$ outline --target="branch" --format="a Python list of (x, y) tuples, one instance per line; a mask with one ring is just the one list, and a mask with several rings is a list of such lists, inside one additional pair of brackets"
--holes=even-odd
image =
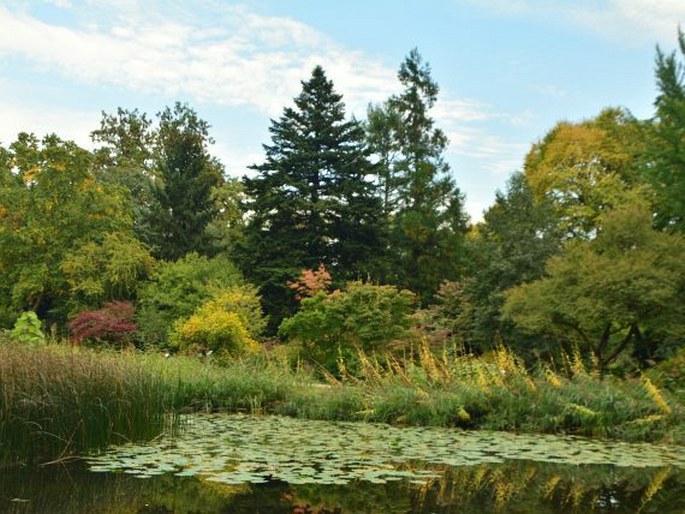
[(627, 334), (621, 343), (612, 354), (605, 359), (601, 360), (602, 364), (602, 367), (604, 367), (618, 357), (621, 352), (624, 351), (633, 336), (639, 339), (640, 335), (639, 329), (636, 324), (632, 323), (629, 330)]

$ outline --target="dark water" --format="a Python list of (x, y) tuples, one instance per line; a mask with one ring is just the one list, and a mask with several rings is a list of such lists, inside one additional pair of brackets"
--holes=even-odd
[(681, 449), (645, 445), (603, 444), (582, 440), (545, 437), (519, 437), (506, 434), (466, 433), (441, 429), (400, 429), (381, 426), (308, 422), (269, 417), (261, 418), (225, 416), (195, 418), (181, 437), (159, 441), (152, 445), (119, 447), (90, 461), (32, 469), (4, 470), (0, 476), (0, 511), (11, 513), (447, 513), (485, 513), (492, 512), (535, 513), (594, 512), (607, 513), (685, 513), (685, 468)]

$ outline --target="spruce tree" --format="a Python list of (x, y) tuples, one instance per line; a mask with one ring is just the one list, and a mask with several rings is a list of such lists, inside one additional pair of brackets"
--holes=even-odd
[(302, 83), (302, 91), (294, 100), (294, 107), (285, 108), (279, 120), (273, 120), (270, 129), (272, 143), (264, 146), (265, 162), (252, 168), (258, 172), (254, 178), (245, 178), (246, 194), (252, 200), (245, 206), (250, 217), (242, 250), (242, 262), (245, 274), (260, 285), (265, 309), (270, 316), (272, 328), (294, 309), (293, 294), (286, 284), (299, 275), (303, 268), (316, 268), (322, 262), (336, 280), (365, 276), (370, 273), (371, 263), (381, 250), (379, 235), (380, 202), (375, 195), (375, 187), (368, 179), (371, 170), (361, 125), (356, 120), (346, 120), (344, 103), (321, 67), (317, 66), (308, 81)]

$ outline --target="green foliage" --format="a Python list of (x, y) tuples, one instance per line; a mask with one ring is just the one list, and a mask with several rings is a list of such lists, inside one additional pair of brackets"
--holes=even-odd
[(645, 152), (646, 161), (645, 176), (654, 187), (657, 194), (657, 222), (659, 226), (681, 232), (685, 231), (685, 64), (682, 60), (685, 56), (685, 34), (678, 28), (678, 44), (681, 60), (677, 60), (676, 52), (666, 55), (657, 46), (656, 67), (657, 88), (659, 93), (655, 101), (656, 117), (647, 127), (647, 134), (649, 138), (649, 145)]
[(245, 206), (250, 217), (241, 251), (242, 269), (251, 281), (260, 285), (265, 311), (270, 315), (273, 329), (286, 316), (292, 314), (296, 306), (287, 283), (293, 280), (302, 269), (312, 269), (321, 263), (339, 280), (364, 276), (370, 271), (370, 261), (383, 252), (380, 236), (379, 219), (381, 215), (380, 201), (375, 196), (374, 185), (366, 179), (372, 171), (364, 144), (364, 131), (356, 120), (347, 121), (341, 95), (335, 92), (323, 69), (317, 66), (308, 81), (302, 83), (302, 91), (294, 101), (294, 108), (285, 108), (279, 120), (271, 122), (272, 145), (264, 145), (266, 154), (265, 163), (252, 167), (259, 173), (255, 178), (244, 178), (246, 193), (251, 201)]
[(458, 282), (447, 282), (442, 285), (436, 297), (436, 302), (425, 311), (422, 322), (435, 333), (445, 332), (472, 350), (482, 352), (492, 348), (502, 339), (520, 355), (529, 358), (533, 352), (547, 354), (549, 346), (556, 347), (556, 342), (547, 341), (540, 337), (531, 337), (515, 327), (511, 321), (502, 318), (501, 313), (505, 290), (521, 283), (542, 278), (546, 260), (560, 249), (561, 233), (557, 226), (552, 203), (545, 199), (536, 201), (524, 175), (516, 172), (510, 179), (505, 193), (497, 192), (494, 205), (485, 212), (483, 222), (474, 227), (466, 241), (466, 255), (463, 279)]
[(423, 61), (418, 51), (414, 48), (400, 66), (398, 78), (404, 89), (400, 94), (392, 96), (383, 106), (370, 108), (367, 129), (367, 139), (378, 160), (378, 173), (390, 246), (389, 260), (381, 265), (383, 282), (401, 285), (417, 293), (424, 303), (430, 300), (443, 280), (454, 280), (458, 275), (463, 237), (466, 226), (466, 216), (463, 210), (463, 197), (449, 174), (449, 167), (443, 157), (448, 141), (442, 130), (436, 128), (429, 112), (437, 100), (438, 86), (432, 78), (429, 65)]
[(4, 162), (0, 167), (0, 270), (2, 276), (0, 302), (6, 311), (32, 310), (51, 322), (64, 322), (69, 310), (70, 286), (62, 267), (64, 261), (86, 244), (99, 242), (110, 233), (130, 230), (131, 222), (120, 190), (99, 181), (92, 170), (92, 155), (72, 142), (64, 141), (53, 135), (45, 137), (41, 142), (34, 135), (20, 134), (9, 150), (1, 152)]
[(177, 320), (191, 316), (196, 309), (221, 291), (242, 283), (242, 276), (232, 263), (223, 257), (208, 258), (192, 253), (174, 262), (165, 262), (159, 263), (153, 274), (151, 281), (140, 290), (137, 321), (139, 325), (142, 343), (147, 346), (160, 347), (166, 345), (172, 324)]
[(177, 102), (173, 107), (167, 107), (157, 115), (158, 123), (155, 127), (149, 118), (136, 110), (130, 111), (119, 108), (115, 115), (103, 114), (100, 128), (92, 133), (93, 141), (102, 145), (95, 153), (95, 159), (100, 168), (99, 173), (103, 180), (125, 190), (133, 217), (136, 236), (153, 250), (155, 256), (167, 260), (174, 260), (192, 251), (206, 254), (215, 252), (214, 237), (225, 237), (225, 234), (206, 230), (218, 215), (226, 195), (219, 193), (224, 183), (222, 165), (208, 153), (208, 146), (213, 142), (209, 135), (209, 126), (193, 109)]
[(88, 242), (66, 257), (61, 266), (66, 276), (72, 292), (72, 303), (77, 303), (82, 306), (91, 307), (104, 301), (135, 298), (138, 289), (142, 283), (152, 272), (154, 261), (145, 245), (130, 235), (120, 232), (113, 232), (106, 235), (101, 242)]
[(15, 342), (24, 345), (39, 345), (45, 343), (45, 336), (41, 329), (42, 323), (38, 318), (35, 312), (31, 311), (28, 311), (21, 314), (17, 319), (12, 330), (9, 333), (10, 339)]
[(685, 402), (685, 347), (682, 347), (670, 357), (660, 362), (655, 366), (645, 373), (658, 385), (670, 391), (679, 397), (681, 401)]
[(683, 295), (685, 288), (685, 239), (654, 230), (651, 225), (652, 218), (648, 208), (644, 204), (637, 203), (619, 207), (601, 216), (599, 233), (595, 239), (568, 245), (563, 254), (551, 258), (546, 267), (546, 278), (518, 286), (505, 293), (504, 313), (522, 327), (533, 332), (553, 334), (563, 340), (570, 340), (580, 345), (583, 350), (592, 353), (602, 370), (627, 348), (644, 342), (645, 337), (656, 338), (646, 343), (657, 344), (657, 334), (666, 334), (679, 339), (685, 336), (685, 299)]
[(142, 242), (150, 246), (153, 238), (151, 222), (153, 212), (159, 208), (154, 192), (152, 152), (155, 136), (151, 120), (144, 114), (135, 109), (131, 111), (119, 108), (116, 114), (112, 115), (103, 112), (99, 129), (92, 131), (91, 136), (94, 143), (102, 145), (94, 151), (95, 170), (100, 180), (119, 189), (126, 197), (133, 220), (133, 226), (136, 237)]
[(337, 359), (340, 355), (352, 362), (358, 350), (385, 353), (391, 350), (390, 343), (400, 342), (408, 336), (408, 330), (411, 324), (411, 315), (415, 301), (414, 295), (406, 290), (399, 290), (395, 287), (366, 284), (359, 282), (350, 282), (344, 291), (337, 290), (328, 295), (320, 293), (313, 297), (303, 299), (301, 310), (292, 317), (284, 320), (279, 329), (279, 333), (288, 339), (302, 342), (307, 350), (307, 357), (322, 365), (331, 372), (337, 372)]
[(207, 226), (206, 231), (207, 237), (211, 244), (211, 254), (222, 253), (229, 255), (234, 255), (237, 248), (244, 239), (245, 222), (242, 207), (246, 200), (245, 189), (243, 182), (236, 178), (227, 178), (223, 184), (213, 189), (210, 197), (217, 207), (218, 213)]
[(165, 260), (175, 260), (190, 252), (206, 253), (212, 247), (205, 229), (218, 213), (218, 206), (212, 197), (214, 189), (223, 185), (223, 167), (218, 160), (209, 155), (207, 147), (213, 142), (209, 135), (209, 125), (197, 115), (196, 111), (185, 105), (176, 102), (173, 109), (168, 107), (159, 114), (159, 126), (156, 132), (153, 156), (153, 171), (157, 179), (154, 192), (159, 208), (152, 212), (152, 235), (156, 255)]

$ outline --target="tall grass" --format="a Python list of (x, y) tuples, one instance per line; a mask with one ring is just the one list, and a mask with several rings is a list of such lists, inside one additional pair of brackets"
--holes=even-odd
[(454, 352), (432, 353), (425, 345), (419, 347), (414, 357), (407, 362), (392, 360), (383, 363), (360, 354), (361, 376), (345, 378), (364, 391), (363, 417), (367, 420), (396, 423), (442, 425), (526, 432), (559, 433), (629, 440), (664, 440), (672, 436), (672, 429), (683, 421), (683, 408), (672, 398), (668, 399), (648, 378), (624, 380), (609, 377), (603, 378), (587, 368), (578, 353), (566, 357), (559, 371), (543, 363), (535, 373), (529, 372), (512, 352), (505, 348), (500, 348), (482, 357), (475, 357)]
[(180, 413), (199, 410), (246, 411), (254, 413), (276, 413), (314, 419), (371, 421), (412, 425), (432, 425), (533, 432), (562, 433), (629, 440), (667, 440), (675, 428), (682, 427), (682, 406), (646, 378), (629, 380), (600, 379), (587, 369), (578, 356), (569, 356), (558, 370), (543, 364), (538, 372), (530, 373), (512, 353), (503, 348), (481, 358), (450, 352), (436, 355), (423, 345), (405, 360), (378, 360), (360, 353), (360, 374), (316, 383), (313, 374), (266, 355), (256, 359), (215, 364), (195, 358), (84, 350), (61, 344), (29, 349), (7, 344), (0, 346), (0, 463), (53, 460), (125, 440), (150, 439), (178, 423)]
[(297, 382), (312, 382), (308, 375), (292, 373), (289, 368), (267, 360), (245, 363), (237, 361), (220, 367), (189, 357), (176, 357), (169, 359), (157, 354), (143, 355), (132, 352), (119, 353), (82, 349), (68, 345), (54, 345), (36, 348), (25, 348), (13, 345), (0, 345), (0, 463), (11, 463), (30, 460), (58, 459), (76, 453), (105, 446), (112, 443), (153, 438), (178, 423), (178, 414), (198, 410), (215, 410), (259, 412), (284, 402)]
[(34, 349), (3, 345), (0, 349), (0, 457), (3, 462), (13, 462), (47, 457), (58, 458), (74, 451), (100, 447), (114, 441), (154, 437), (161, 431), (165, 418), (165, 406), (157, 400), (162, 380), (138, 364), (114, 354), (97, 354), (72, 350), (67, 347), (55, 347)]

